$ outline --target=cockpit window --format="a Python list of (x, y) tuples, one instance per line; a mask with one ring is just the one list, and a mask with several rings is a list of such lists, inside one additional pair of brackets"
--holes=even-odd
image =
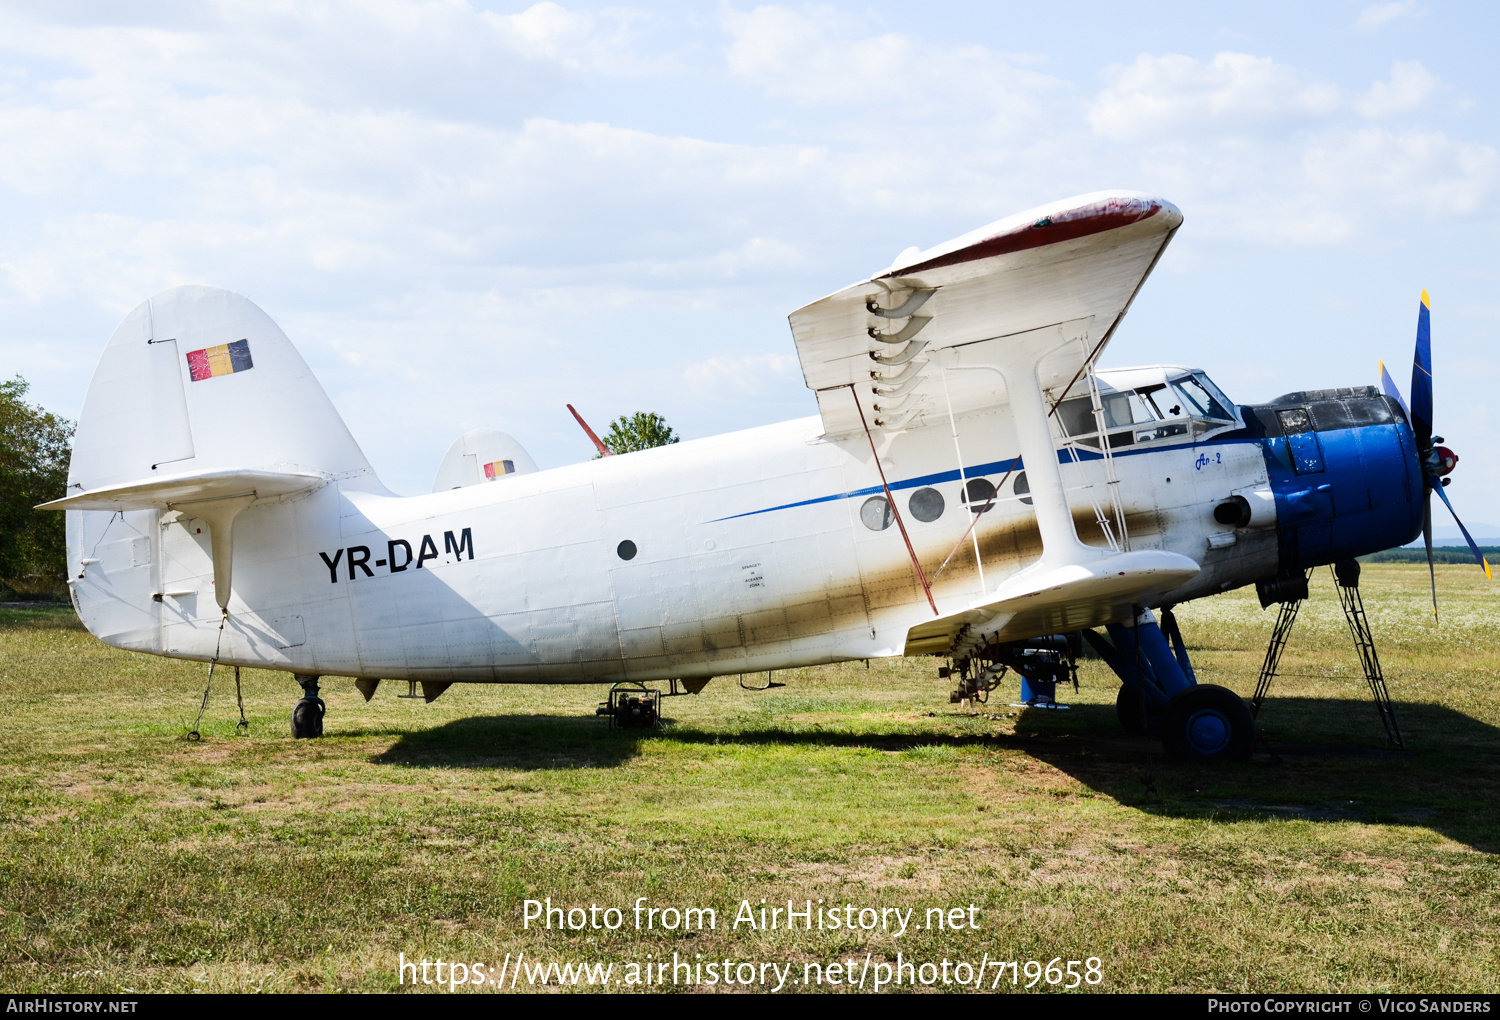
[(1178, 395), (1169, 390), (1164, 386), (1159, 385), (1155, 386), (1142, 387), (1138, 392), (1155, 410), (1157, 418), (1164, 420), (1180, 417), (1185, 413)]
[[(1198, 436), (1236, 421), (1232, 406), (1203, 373), (1191, 373), (1162, 384), (1146, 385), (1134, 390), (1099, 392), (1105, 430), (1111, 448), (1187, 436)], [(1065, 434), (1079, 444), (1095, 449), (1100, 448), (1099, 431), (1090, 397), (1078, 397), (1063, 402), (1058, 409), (1059, 420)]]
[(1140, 392), (1134, 391), (1100, 393), (1104, 414), (1106, 427), (1111, 429), (1155, 420), (1158, 416)]
[(1225, 421), (1234, 421), (1235, 415), (1227, 409), (1220, 395), (1204, 375), (1195, 374), (1172, 380), (1172, 387), (1188, 405), (1184, 412), (1201, 417)]

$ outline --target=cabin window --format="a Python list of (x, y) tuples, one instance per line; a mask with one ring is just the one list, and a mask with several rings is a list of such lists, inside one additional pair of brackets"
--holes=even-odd
[[(1111, 449), (1131, 445), (1139, 438), (1133, 427), (1140, 424), (1153, 422), (1159, 416), (1148, 398), (1137, 391), (1105, 391), (1100, 393), (1101, 406)], [(1099, 449), (1098, 430), (1091, 397), (1081, 397), (1065, 401), (1059, 406), (1058, 415), (1065, 434), (1080, 445), (1095, 449)]]
[(1031, 490), (1024, 470), (1017, 474), (1013, 486), (1013, 491), (1023, 504), (1031, 505), (1033, 501), (1029, 494)]
[(860, 517), (863, 524), (872, 531), (882, 531), (890, 527), (894, 520), (894, 516), (888, 502), (884, 496), (873, 496), (865, 501), (860, 510)]
[(1096, 422), (1092, 407), (1091, 397), (1081, 397), (1065, 400), (1059, 405), (1057, 415), (1065, 435), (1072, 437), (1091, 435), (1097, 432)]
[(945, 499), (937, 489), (930, 487), (924, 487), (913, 493), (909, 501), (909, 509), (912, 517), (921, 522), (928, 523), (938, 520), (943, 514), (945, 507)]
[(976, 478), (968, 481), (963, 491), (964, 502), (974, 514), (985, 512), (997, 492), (995, 485), (984, 478)]

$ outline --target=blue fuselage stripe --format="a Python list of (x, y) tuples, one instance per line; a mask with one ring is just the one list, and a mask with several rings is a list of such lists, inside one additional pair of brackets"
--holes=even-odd
[[(775, 506), (718, 519), (714, 522), (730, 520), (782, 510), (839, 500), (877, 494), (883, 491), (883, 486), (875, 485), (851, 491)], [(960, 472), (956, 469), (890, 482), (891, 491), (960, 480)], [(962, 477), (970, 479), (1022, 468), (1021, 457), (978, 465), (965, 469)]]
[[(1014, 458), (967, 467), (961, 475), (957, 469), (889, 482), (893, 491), (947, 482), (978, 478), (1023, 469), (1022, 458)], [(766, 508), (717, 519), (713, 523), (845, 499), (874, 495), (883, 492), (882, 486), (876, 485), (849, 491)], [(1125, 449), (1112, 451), (1114, 457), (1133, 456), (1182, 449), (1182, 445), (1139, 449)], [(1189, 445), (1197, 447), (1259, 442), (1256, 439), (1234, 438)], [(1103, 454), (1080, 449), (1077, 456), (1080, 461), (1102, 460)], [(1059, 464), (1073, 463), (1073, 453), (1066, 448), (1058, 451)]]

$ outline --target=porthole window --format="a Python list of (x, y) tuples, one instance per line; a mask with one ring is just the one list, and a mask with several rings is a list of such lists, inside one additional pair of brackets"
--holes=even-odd
[(894, 520), (894, 515), (889, 504), (884, 496), (874, 496), (865, 501), (860, 510), (860, 517), (865, 526), (874, 531), (882, 531), (890, 527)]
[(636, 544), (630, 540), (623, 540), (617, 547), (617, 553), (620, 558), (627, 561), (633, 559), (636, 555), (638, 550)]
[(945, 506), (944, 496), (936, 489), (931, 487), (925, 487), (913, 493), (909, 501), (909, 509), (911, 514), (916, 520), (926, 523), (938, 520), (944, 512)]
[(1027, 494), (1030, 492), (1029, 483), (1026, 476), (1026, 472), (1023, 470), (1017, 474), (1014, 484), (1013, 489), (1014, 494), (1019, 497), (1021, 502), (1028, 505), (1033, 503), (1032, 498)]
[(986, 506), (996, 494), (997, 490), (991, 482), (983, 478), (977, 478), (969, 480), (964, 489), (964, 501), (971, 511), (977, 514), (985, 511)]

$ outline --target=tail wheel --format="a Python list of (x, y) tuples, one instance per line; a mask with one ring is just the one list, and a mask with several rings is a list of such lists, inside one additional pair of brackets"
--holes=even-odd
[(1127, 684), (1122, 684), (1117, 694), (1116, 709), (1118, 719), (1125, 732), (1132, 735), (1143, 735), (1146, 731), (1144, 725), (1140, 696), (1137, 689)]
[(1248, 756), (1253, 742), (1254, 722), (1246, 703), (1233, 692), (1217, 685), (1199, 684), (1180, 691), (1168, 703), (1162, 718), (1161, 737), (1168, 753), (1181, 760), (1203, 762), (1237, 761)]
[(323, 736), (323, 718), (325, 710), (324, 702), (317, 698), (301, 698), (295, 705), (291, 715), (291, 729), (293, 738), (314, 738)]

